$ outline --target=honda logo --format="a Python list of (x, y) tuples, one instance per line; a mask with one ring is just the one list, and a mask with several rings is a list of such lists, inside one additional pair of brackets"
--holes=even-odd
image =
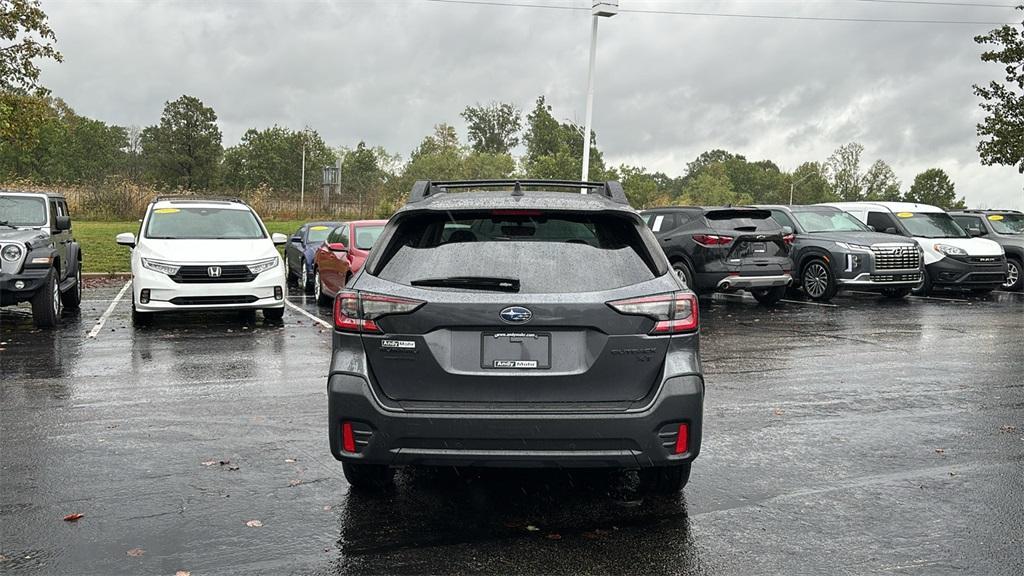
[(211, 266), (207, 268), (208, 276), (212, 278), (219, 278), (222, 273), (222, 268), (218, 266)]

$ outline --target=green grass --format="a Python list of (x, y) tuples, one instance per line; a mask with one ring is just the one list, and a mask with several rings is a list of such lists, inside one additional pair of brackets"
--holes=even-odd
[[(115, 222), (74, 221), (73, 226), (74, 237), (81, 245), (83, 252), (83, 271), (89, 273), (121, 273), (130, 271), (130, 249), (115, 243), (115, 236), (122, 232), (138, 232), (139, 225), (137, 221)], [(289, 235), (306, 221), (288, 221), (264, 222), (271, 233), (281, 233)]]

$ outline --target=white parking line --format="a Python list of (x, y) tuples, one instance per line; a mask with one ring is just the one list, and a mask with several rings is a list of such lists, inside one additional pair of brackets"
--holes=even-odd
[(907, 298), (914, 299), (919, 299), (932, 300), (952, 302), (970, 302), (970, 300), (962, 299), (943, 298), (931, 296), (907, 296)]
[(287, 306), (288, 306), (323, 326), (329, 328), (333, 328), (332, 324), (310, 313), (298, 306), (287, 300), (285, 302)]
[(97, 323), (88, 334), (86, 338), (95, 338), (102, 329), (109, 316), (111, 315), (118, 303), (131, 286), (131, 281), (129, 280), (123, 287), (105, 311), (98, 320)]

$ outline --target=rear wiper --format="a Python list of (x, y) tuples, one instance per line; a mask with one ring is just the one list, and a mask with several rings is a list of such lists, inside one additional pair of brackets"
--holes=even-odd
[(442, 278), (427, 278), (410, 281), (411, 286), (438, 287), (447, 287), (486, 290), (505, 292), (520, 292), (520, 280), (513, 278), (477, 276), (454, 276)]

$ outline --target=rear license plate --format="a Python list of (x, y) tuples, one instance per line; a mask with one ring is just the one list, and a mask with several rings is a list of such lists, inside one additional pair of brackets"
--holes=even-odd
[(550, 334), (546, 333), (518, 332), (488, 332), (481, 335), (481, 367), (488, 369), (545, 369), (550, 368), (550, 353), (551, 349)]
[(752, 248), (754, 253), (766, 253), (766, 244), (763, 242), (756, 242), (752, 244)]

